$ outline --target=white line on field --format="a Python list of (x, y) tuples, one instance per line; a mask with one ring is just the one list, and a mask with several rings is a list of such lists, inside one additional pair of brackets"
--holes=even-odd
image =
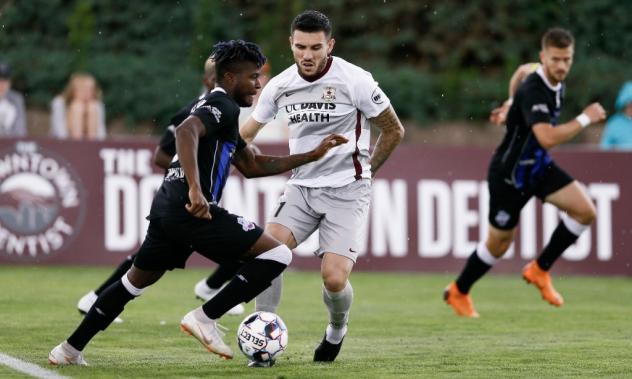
[(45, 369), (37, 365), (27, 362), (21, 360), (8, 355), (4, 354), (0, 352), (0, 364), (7, 366), (15, 370), (37, 378), (46, 379), (69, 379), (68, 377), (60, 375), (50, 370)]

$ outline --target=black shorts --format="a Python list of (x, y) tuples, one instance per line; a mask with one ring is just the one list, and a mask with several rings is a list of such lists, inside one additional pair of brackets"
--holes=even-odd
[(504, 175), (493, 169), (489, 169), (488, 176), (489, 200), (489, 213), (488, 220), (490, 224), (496, 228), (503, 230), (512, 230), (518, 223), (521, 210), (534, 195), (542, 201), (549, 195), (559, 190), (574, 181), (572, 177), (553, 162), (551, 162), (544, 170), (542, 176), (535, 185), (527, 188), (518, 189), (509, 183), (509, 179)]
[(192, 253), (196, 252), (218, 263), (240, 261), (243, 254), (249, 250), (263, 233), (262, 228), (242, 217), (234, 215), (219, 207), (211, 206), (212, 220), (198, 218), (191, 216), (165, 216), (150, 219), (150, 222), (145, 239), (134, 261), (135, 266), (143, 270), (154, 271), (171, 270), (175, 268), (184, 268), (186, 261)]

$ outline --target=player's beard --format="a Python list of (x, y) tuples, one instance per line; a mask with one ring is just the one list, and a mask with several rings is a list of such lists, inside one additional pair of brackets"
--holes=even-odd
[(564, 81), (568, 73), (567, 71), (557, 71), (555, 77), (558, 82), (560, 82)]
[(546, 76), (550, 81), (551, 79), (555, 80), (556, 84), (564, 81), (568, 73), (568, 71), (558, 70), (554, 70), (550, 68), (546, 67), (545, 68)]
[(316, 69), (314, 73), (309, 75), (302, 71), (302, 67), (300, 63), (297, 63), (298, 69), (302, 76), (309, 79), (317, 76), (320, 75), (325, 68), (327, 63), (329, 59), (329, 56), (327, 56), (316, 65)]
[(244, 94), (240, 96), (239, 96), (236, 101), (240, 107), (246, 108), (252, 106), (252, 105), (254, 101), (254, 96), (256, 95), (248, 94)]

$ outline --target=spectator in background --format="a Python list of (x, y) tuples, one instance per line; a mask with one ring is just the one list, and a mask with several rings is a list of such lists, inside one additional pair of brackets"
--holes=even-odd
[(616, 114), (608, 119), (601, 141), (601, 147), (604, 149), (632, 150), (632, 81), (628, 81), (621, 89), (615, 103)]
[(101, 90), (92, 74), (76, 73), (71, 76), (69, 83), (61, 94), (55, 97), (51, 103), (51, 124), (50, 135), (55, 138), (64, 139), (77, 139), (100, 140), (106, 138), (105, 121), (105, 112)]
[(23, 96), (19, 93), (11, 89), (11, 68), (7, 62), (0, 62), (0, 137), (21, 137), (26, 135), (26, 116)]

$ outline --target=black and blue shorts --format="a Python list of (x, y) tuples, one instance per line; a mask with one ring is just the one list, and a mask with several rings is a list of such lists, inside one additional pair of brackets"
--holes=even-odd
[(488, 172), (489, 204), (489, 213), (488, 220), (490, 224), (496, 228), (503, 230), (510, 230), (516, 227), (519, 220), (521, 210), (534, 195), (542, 201), (551, 194), (561, 189), (574, 181), (572, 177), (553, 162), (551, 162), (544, 170), (541, 177), (533, 185), (519, 189), (515, 187), (507, 176), (492, 168)]
[(249, 250), (261, 236), (263, 231), (260, 227), (244, 218), (230, 213), (222, 208), (212, 205), (210, 212), (212, 216), (211, 220), (194, 217), (189, 215), (165, 216), (151, 218), (145, 239), (135, 259), (134, 264), (139, 269), (150, 271), (156, 271), (171, 270), (175, 268), (184, 268), (186, 261), (193, 252), (197, 252), (205, 257), (218, 263), (242, 261), (242, 255)]

